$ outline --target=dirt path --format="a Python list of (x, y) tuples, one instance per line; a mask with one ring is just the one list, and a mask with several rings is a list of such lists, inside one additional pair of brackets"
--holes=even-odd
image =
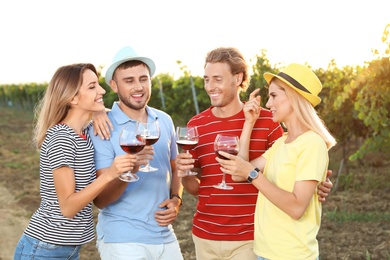
[(0, 260), (12, 260), (16, 244), (28, 223), (27, 213), (22, 209), (16, 205), (16, 201), (7, 188), (0, 184)]

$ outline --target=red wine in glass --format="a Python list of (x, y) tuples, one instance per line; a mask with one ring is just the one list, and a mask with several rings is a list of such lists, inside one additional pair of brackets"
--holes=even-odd
[(176, 143), (180, 148), (187, 151), (192, 149), (195, 148), (198, 142), (193, 140), (177, 140)]
[(138, 153), (138, 152), (142, 151), (145, 146), (146, 145), (138, 144), (122, 144), (120, 145), (122, 149), (123, 150), (127, 153), (132, 154)]
[(145, 139), (146, 145), (152, 145), (158, 141), (159, 137), (160, 136), (146, 136)]
[(237, 155), (238, 154), (238, 150), (234, 148), (235, 149), (219, 149), (215, 151), (216, 155), (220, 158), (225, 160), (229, 160), (229, 159), (225, 157), (220, 154), (219, 155), (219, 151), (222, 151), (233, 155)]
[[(186, 126), (178, 126), (176, 130), (176, 144), (182, 149), (186, 151), (186, 153), (189, 153), (189, 150), (195, 148), (198, 143), (199, 139), (197, 128), (198, 127)], [(189, 170), (188, 170), (182, 174), (179, 175), (179, 177), (183, 177), (188, 176), (195, 175), (199, 174), (197, 172), (193, 172)]]
[[(228, 159), (220, 154), (219, 155), (219, 151), (223, 151), (228, 153), (230, 154), (237, 155), (239, 150), (239, 140), (238, 136), (225, 134), (218, 134), (214, 142), (214, 149), (216, 153), (216, 154), (219, 158), (227, 160)], [(233, 187), (228, 185), (227, 184), (225, 180), (225, 174), (223, 171), (222, 176), (222, 182), (217, 185), (213, 185), (213, 187), (220, 189), (229, 190), (233, 189)]]
[[(122, 129), (119, 138), (119, 144), (123, 151), (130, 154), (135, 154), (141, 151), (142, 151), (145, 146), (146, 145), (145, 140), (142, 135), (139, 131), (137, 125), (134, 127), (133, 125), (127, 124)], [(134, 182), (139, 180), (139, 177), (135, 174), (131, 173), (131, 171), (127, 171), (129, 172), (124, 173), (118, 178), (122, 180), (122, 181), (129, 182)]]
[[(138, 127), (140, 132), (142, 132), (142, 135), (146, 142), (146, 145), (152, 145), (156, 143), (159, 139), (160, 135), (160, 129), (159, 124), (157, 119), (154, 120), (146, 123), (138, 123)], [(153, 172), (158, 170), (158, 168), (152, 167), (149, 162), (148, 160), (147, 163), (144, 167), (140, 167), (139, 171), (144, 172)]]

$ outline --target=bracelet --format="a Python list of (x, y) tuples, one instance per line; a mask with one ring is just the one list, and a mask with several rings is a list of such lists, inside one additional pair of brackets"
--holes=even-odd
[(170, 196), (170, 200), (171, 199), (175, 197), (179, 199), (180, 201), (180, 205), (179, 206), (181, 207), (183, 203), (183, 201), (181, 197), (177, 194), (173, 194)]

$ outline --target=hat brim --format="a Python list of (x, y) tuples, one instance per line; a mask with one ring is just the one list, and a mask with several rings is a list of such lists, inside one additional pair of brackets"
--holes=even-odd
[(155, 67), (155, 63), (150, 58), (144, 57), (126, 57), (113, 63), (107, 68), (105, 76), (105, 83), (106, 81), (107, 85), (110, 85), (110, 81), (112, 80), (113, 74), (116, 68), (121, 64), (125, 62), (133, 60), (137, 60), (141, 61), (147, 65), (149, 67), (150, 71), (150, 75), (151, 77), (154, 75), (156, 66)]
[(268, 86), (265, 87), (268, 88), (268, 87), (272, 79), (275, 77), (277, 78), (292, 88), (296, 91), (307, 100), (310, 102), (313, 107), (317, 106), (321, 101), (321, 98), (312, 94), (305, 92), (297, 88), (288, 81), (281, 77), (276, 74), (275, 74), (267, 72), (263, 75), (268, 85)]

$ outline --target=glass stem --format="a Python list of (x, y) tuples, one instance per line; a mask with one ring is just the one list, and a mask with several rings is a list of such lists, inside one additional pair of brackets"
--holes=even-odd
[[(189, 175), (190, 171), (188, 168), (186, 171), (186, 175)], [(189, 154), (189, 150), (186, 150), (186, 153)]]
[[(149, 129), (145, 128), (143, 130), (143, 135), (145, 139), (146, 142), (146, 140), (147, 134), (148, 130)], [(149, 160), (147, 160), (147, 162), (145, 166), (145, 168), (149, 168)]]
[(226, 184), (225, 179), (225, 173), (223, 171), (222, 182), (224, 184)]

